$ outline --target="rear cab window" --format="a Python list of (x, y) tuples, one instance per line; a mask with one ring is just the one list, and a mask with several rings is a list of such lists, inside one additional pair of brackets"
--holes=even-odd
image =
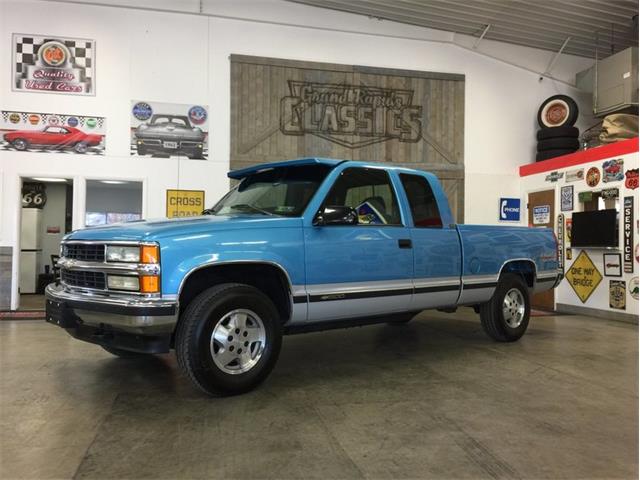
[(432, 189), (427, 179), (424, 176), (402, 173), (399, 176), (409, 202), (410, 209), (415, 228), (442, 228), (443, 225), (439, 209)]

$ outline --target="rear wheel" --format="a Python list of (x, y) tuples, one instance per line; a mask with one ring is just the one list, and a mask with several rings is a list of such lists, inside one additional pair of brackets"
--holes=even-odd
[(485, 333), (496, 341), (505, 342), (516, 341), (524, 335), (528, 326), (530, 313), (530, 302), (528, 289), (522, 278), (514, 274), (503, 274), (490, 301), (480, 306), (480, 313), (481, 323)]
[(232, 395), (246, 392), (256, 387), (267, 377), (275, 365), (281, 347), (282, 327), (277, 310), (268, 297), (252, 286), (228, 283), (212, 287), (198, 295), (188, 306), (179, 324), (176, 336), (176, 353), (179, 365), (195, 384), (206, 393), (213, 395)]
[(88, 147), (87, 143), (83, 142), (79, 142), (75, 144), (73, 148), (76, 153), (83, 154), (87, 152), (88, 148)]

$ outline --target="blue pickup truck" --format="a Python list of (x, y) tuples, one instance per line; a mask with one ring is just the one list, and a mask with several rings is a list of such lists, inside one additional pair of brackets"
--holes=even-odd
[(384, 322), (403, 324), (425, 308), (453, 311), (459, 306), (474, 306), (486, 334), (500, 342), (516, 341), (526, 332), (530, 316), (530, 294), (554, 288), (560, 281), (556, 237), (551, 229), (506, 226), (455, 225), (446, 197), (435, 175), (421, 171), (371, 163), (312, 158), (260, 165), (228, 173), (238, 184), (202, 216), (179, 219), (135, 222), (75, 231), (64, 238), (61, 247), (60, 280), (46, 288), (46, 319), (81, 340), (97, 344), (121, 358), (175, 351), (180, 366), (193, 382), (207, 393), (219, 395), (247, 392), (267, 377), (277, 360), (283, 334)]

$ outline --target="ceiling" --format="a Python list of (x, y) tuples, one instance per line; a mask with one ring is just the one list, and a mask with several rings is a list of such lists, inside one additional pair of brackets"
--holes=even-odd
[(558, 52), (567, 38), (571, 38), (562, 52), (579, 56), (595, 58), (597, 44), (598, 57), (602, 58), (631, 46), (638, 46), (638, 2), (626, 0), (543, 0), (535, 2), (528, 0), (291, 0), (299, 3), (364, 15), (392, 21), (480, 37), (487, 25), (491, 25), (483, 38)]

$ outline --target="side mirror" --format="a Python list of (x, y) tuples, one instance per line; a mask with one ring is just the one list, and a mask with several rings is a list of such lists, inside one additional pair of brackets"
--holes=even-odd
[(325, 206), (324, 209), (319, 211), (315, 216), (313, 224), (317, 226), (330, 225), (354, 225), (358, 224), (358, 215), (356, 210), (348, 206)]

